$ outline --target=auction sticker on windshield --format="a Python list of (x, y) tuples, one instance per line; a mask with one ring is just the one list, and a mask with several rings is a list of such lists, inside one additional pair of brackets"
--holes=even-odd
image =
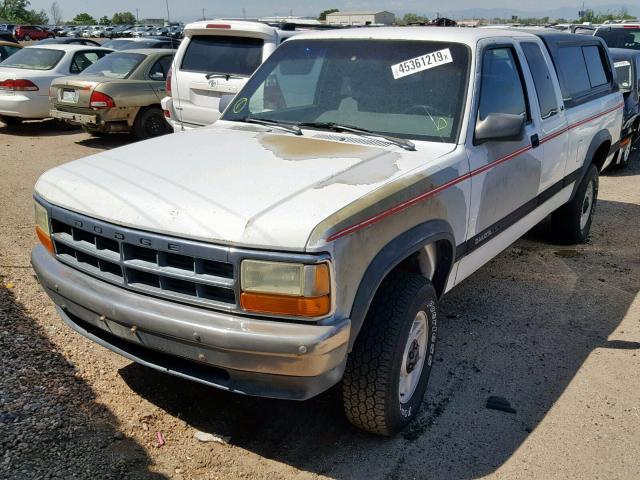
[(394, 78), (397, 79), (436, 67), (453, 61), (451, 55), (449, 48), (448, 48), (434, 52), (410, 59), (391, 66), (391, 68)]

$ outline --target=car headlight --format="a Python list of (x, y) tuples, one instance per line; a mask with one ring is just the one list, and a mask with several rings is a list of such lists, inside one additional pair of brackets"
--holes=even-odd
[(253, 312), (308, 317), (316, 317), (328, 314), (331, 308), (329, 266), (325, 263), (311, 265), (253, 260), (244, 260), (241, 265), (241, 306), (244, 310)]
[(35, 225), (36, 235), (42, 244), (49, 252), (54, 253), (53, 244), (50, 235), (50, 225), (48, 213), (46, 208), (37, 202), (34, 203), (35, 213)]

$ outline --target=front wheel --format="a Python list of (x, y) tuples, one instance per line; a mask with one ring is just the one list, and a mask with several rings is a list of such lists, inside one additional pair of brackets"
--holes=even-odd
[(559, 241), (566, 244), (577, 244), (586, 242), (589, 234), (597, 201), (598, 188), (599, 182), (599, 174), (596, 165), (591, 164), (581, 182), (572, 200), (554, 212), (551, 217), (553, 230), (554, 234)]
[(28, 35), (24, 35), (23, 40), (23, 41), (27, 42), (31, 41), (31, 39), (30, 35), (26, 34)]
[(415, 418), (421, 406), (426, 389), (434, 355), (437, 329), (437, 295), (431, 283), (419, 274), (400, 273), (392, 276), (383, 282), (371, 306), (359, 336), (348, 359), (343, 380), (343, 400), (346, 416), (354, 425), (371, 433), (388, 436), (397, 433)]
[(164, 117), (162, 109), (158, 107), (152, 107), (140, 111), (137, 116), (134, 123), (133, 130), (134, 134), (138, 140), (143, 140), (170, 133), (170, 127)]

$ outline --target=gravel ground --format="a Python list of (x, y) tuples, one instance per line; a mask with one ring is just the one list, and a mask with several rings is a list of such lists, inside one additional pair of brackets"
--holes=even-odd
[[(600, 198), (589, 244), (568, 248), (549, 243), (548, 225), (543, 224), (451, 292), (440, 306), (444, 318), (436, 364), (419, 421), (391, 440), (371, 437), (352, 428), (343, 417), (337, 388), (304, 403), (245, 398), (184, 381), (140, 367), (80, 337), (65, 326), (38, 285), (29, 266), (29, 253), (34, 244), (31, 192), (38, 175), (50, 167), (132, 141), (128, 136), (96, 140), (83, 133), (57, 131), (50, 122), (31, 122), (11, 130), (0, 128), (0, 479), (168, 478), (183, 479), (249, 478), (424, 479), (531, 478), (640, 479), (640, 194), (640, 157), (629, 170), (601, 176)], [(517, 413), (507, 413), (484, 408), (490, 395), (504, 396)], [(193, 437), (197, 430), (230, 437), (230, 444), (202, 443)], [(157, 432), (162, 434), (166, 444), (159, 446)]]

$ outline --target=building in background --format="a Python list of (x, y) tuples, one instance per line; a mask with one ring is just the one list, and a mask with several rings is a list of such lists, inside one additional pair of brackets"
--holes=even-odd
[(392, 25), (395, 21), (395, 16), (393, 13), (386, 11), (340, 11), (332, 13), (326, 15), (326, 23), (338, 25)]

